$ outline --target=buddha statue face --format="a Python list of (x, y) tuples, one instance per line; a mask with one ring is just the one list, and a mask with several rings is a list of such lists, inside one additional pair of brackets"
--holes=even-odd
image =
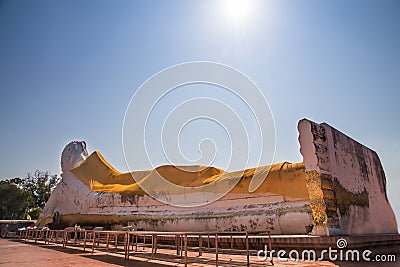
[(86, 143), (83, 141), (73, 141), (68, 144), (64, 149), (62, 153), (61, 160), (61, 167), (63, 172), (68, 171), (72, 169), (77, 166), (88, 157), (88, 153), (86, 147)]

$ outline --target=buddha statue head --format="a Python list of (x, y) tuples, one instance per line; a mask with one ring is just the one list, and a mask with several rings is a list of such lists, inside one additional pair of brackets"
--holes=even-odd
[(86, 147), (86, 143), (83, 141), (72, 141), (65, 147), (62, 153), (61, 160), (61, 168), (63, 172), (68, 171), (72, 169), (77, 166), (88, 157), (88, 153)]

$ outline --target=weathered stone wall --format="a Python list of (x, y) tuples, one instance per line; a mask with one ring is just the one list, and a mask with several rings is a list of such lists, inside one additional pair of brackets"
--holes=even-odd
[(354, 140), (325, 123), (318, 124), (303, 118), (298, 124), (300, 149), (308, 176), (307, 186), (315, 189), (310, 192), (310, 202), (315, 226), (313, 232), (319, 235), (393, 233), (397, 233), (397, 223), (392, 209), (388, 201), (386, 193), (386, 178), (377, 153)]

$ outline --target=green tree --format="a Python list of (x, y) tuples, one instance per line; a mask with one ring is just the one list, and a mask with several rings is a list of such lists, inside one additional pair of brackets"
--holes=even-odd
[(0, 219), (23, 219), (28, 205), (29, 205), (29, 201), (30, 197), (28, 192), (27, 192), (22, 189), (18, 188), (18, 186), (6, 180), (7, 181), (0, 181)]
[(27, 212), (32, 218), (37, 219), (51, 194), (52, 191), (61, 179), (56, 175), (52, 175), (48, 172), (37, 170), (32, 174), (28, 173), (28, 177), (22, 180), (21, 186), (23, 190), (29, 193), (29, 202)]
[(0, 219), (21, 219), (25, 218), (28, 213), (32, 219), (37, 219), (56, 185), (57, 185), (61, 178), (56, 175), (53, 175), (46, 171), (36, 170), (33, 174), (29, 173), (27, 178), (15, 178), (3, 181), (0, 182)]

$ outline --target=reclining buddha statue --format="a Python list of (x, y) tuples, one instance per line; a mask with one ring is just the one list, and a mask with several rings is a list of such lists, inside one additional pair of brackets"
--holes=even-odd
[[(298, 124), (300, 148), (303, 159), (301, 163), (290, 163), (286, 162), (234, 172), (227, 172), (214, 167), (164, 165), (151, 170), (122, 173), (114, 169), (97, 150), (89, 155), (84, 141), (75, 141), (68, 144), (63, 151), (61, 159), (62, 179), (52, 193), (38, 220), (38, 225), (49, 225), (55, 229), (76, 224), (84, 225), (103, 226), (109, 228), (130, 224), (136, 229), (164, 231), (248, 231), (261, 232), (270, 231), (274, 234), (307, 234), (311, 229), (314, 235), (324, 235), (397, 233), (397, 223), (386, 193), (386, 178), (378, 156), (374, 151), (357, 142), (325, 123), (318, 124), (303, 118)], [(156, 176), (160, 176), (172, 183), (189, 189), (220, 181), (227, 183), (232, 180), (237, 181), (230, 191), (216, 201), (201, 206), (175, 206), (154, 198), (140, 186), (147, 181), (154, 181)], [(258, 175), (264, 175), (265, 179), (255, 191), (249, 192), (249, 184), (256, 171)], [(190, 197), (187, 202), (193, 201)], [(218, 191), (218, 185), (214, 190)]]

